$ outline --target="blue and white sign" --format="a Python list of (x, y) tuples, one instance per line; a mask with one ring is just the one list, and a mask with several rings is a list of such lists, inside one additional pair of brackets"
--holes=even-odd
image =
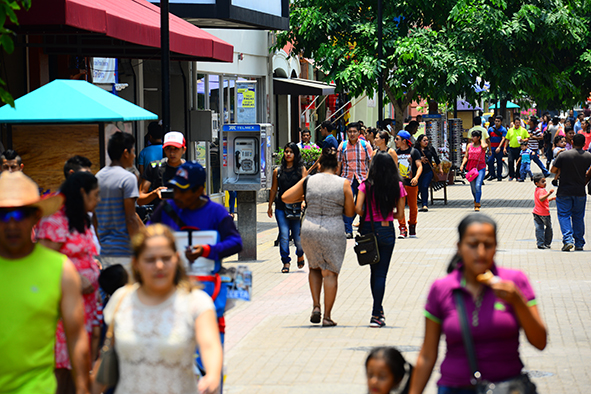
[(254, 132), (252, 131), (260, 132), (261, 128), (260, 125), (256, 124), (251, 125), (239, 124), (225, 124), (222, 126), (222, 130), (226, 132), (238, 132), (243, 131)]
[(116, 58), (99, 58), (95, 57), (93, 60), (93, 83), (98, 84), (98, 83), (103, 84), (116, 83)]

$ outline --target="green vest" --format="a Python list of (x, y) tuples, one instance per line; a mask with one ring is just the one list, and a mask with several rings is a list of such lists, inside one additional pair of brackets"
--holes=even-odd
[(66, 256), (37, 244), (31, 254), (21, 259), (11, 260), (0, 258), (0, 393), (56, 393), (56, 382), (54, 374), (55, 362), (54, 348), (61, 296), (61, 276)]

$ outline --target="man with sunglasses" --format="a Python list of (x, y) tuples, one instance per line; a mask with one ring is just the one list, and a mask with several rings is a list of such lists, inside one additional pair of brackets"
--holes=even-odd
[(56, 391), (57, 384), (54, 372), (55, 359), (54, 348), (58, 318), (63, 320), (77, 393), (89, 393), (89, 380), (90, 358), (88, 338), (84, 326), (84, 308), (81, 290), (81, 281), (75, 267), (64, 255), (34, 243), (31, 236), (32, 230), (41, 217), (51, 215), (61, 207), (64, 199), (60, 194), (41, 199), (36, 183), (21, 172), (3, 172), (0, 176), (0, 297), (2, 304), (0, 311), (0, 391), (12, 393), (52, 393)]

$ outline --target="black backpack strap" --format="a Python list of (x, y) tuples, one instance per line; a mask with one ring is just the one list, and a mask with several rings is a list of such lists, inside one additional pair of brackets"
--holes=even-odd
[(165, 201), (162, 207), (162, 208), (166, 213), (175, 223), (179, 228), (180, 229), (187, 227), (186, 223), (181, 219), (177, 213), (167, 201)]

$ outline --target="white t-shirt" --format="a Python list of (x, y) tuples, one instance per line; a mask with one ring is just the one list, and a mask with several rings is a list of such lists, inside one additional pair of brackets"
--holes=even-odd
[(189, 293), (179, 289), (165, 301), (159, 305), (149, 306), (142, 303), (136, 293), (140, 285), (136, 284), (131, 289), (127, 286), (116, 291), (111, 298), (104, 311), (105, 323), (110, 324), (113, 319), (113, 313), (121, 297), (124, 297), (116, 313), (114, 330), (115, 346), (119, 361), (119, 379), (115, 393), (170, 394), (197, 393), (197, 382), (193, 366), (196, 347), (195, 330), (195, 321), (200, 314), (208, 310), (215, 311), (212, 299), (202, 290), (194, 290)]

